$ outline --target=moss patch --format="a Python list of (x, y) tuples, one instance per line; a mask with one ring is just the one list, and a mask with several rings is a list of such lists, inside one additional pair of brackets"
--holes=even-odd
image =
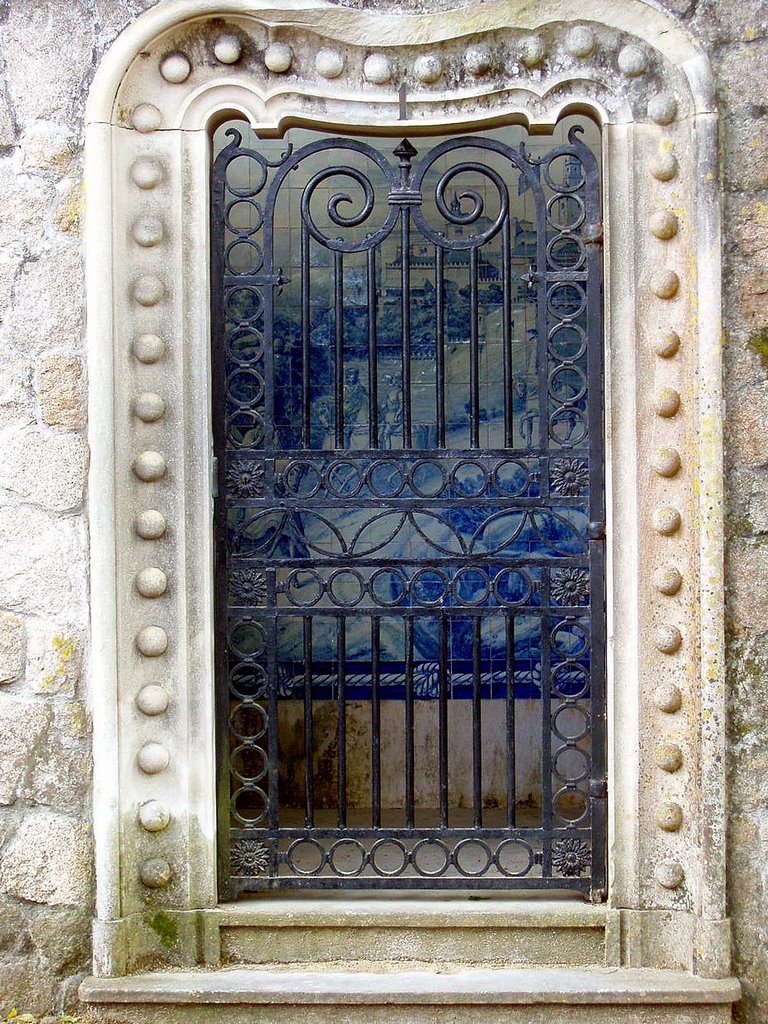
[(161, 944), (167, 949), (172, 949), (176, 944), (178, 937), (178, 927), (175, 921), (166, 914), (161, 911), (155, 912), (157, 913), (144, 915), (144, 923), (148, 925), (158, 936)]
[(751, 334), (748, 343), (750, 347), (759, 357), (763, 366), (768, 370), (768, 327), (763, 327), (762, 329)]

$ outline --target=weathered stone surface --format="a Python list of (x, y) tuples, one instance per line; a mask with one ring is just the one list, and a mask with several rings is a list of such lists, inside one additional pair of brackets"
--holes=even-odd
[(76, 518), (60, 519), (38, 508), (27, 506), (0, 505), (0, 550), (4, 553), (0, 563), (0, 607), (30, 615), (80, 617), (85, 621), (85, 561), (86, 539), (82, 522)]
[(13, 682), (20, 676), (23, 666), (23, 656), (24, 634), (22, 624), (16, 616), (3, 612), (0, 616), (0, 684), (5, 684)]
[(734, 633), (756, 635), (768, 630), (768, 604), (765, 600), (765, 581), (768, 577), (768, 541), (761, 540), (752, 542), (742, 540), (730, 543), (726, 580), (726, 608), (729, 624)]
[(765, 78), (765, 68), (768, 57), (768, 39), (757, 39), (750, 42), (730, 46), (720, 52), (718, 63), (718, 78), (721, 94), (731, 111), (739, 111), (753, 107), (758, 107), (766, 101)]
[(65, 187), (54, 213), (53, 222), (58, 230), (66, 236), (77, 237), (81, 231), (84, 212), (84, 191), (80, 179), (73, 179), (66, 183)]
[(759, 116), (752, 118), (726, 116), (723, 120), (722, 130), (727, 156), (724, 167), (724, 178), (728, 188), (743, 191), (758, 191), (768, 188), (768, 140)]
[(768, 385), (742, 389), (728, 404), (728, 411), (726, 426), (732, 460), (740, 465), (755, 466), (768, 465)]
[(29, 926), (29, 935), (34, 948), (40, 953), (45, 967), (55, 975), (60, 975), (65, 972), (70, 973), (84, 969), (87, 965), (90, 950), (89, 936), (90, 916), (88, 906), (75, 910), (64, 909), (35, 914)]
[[(84, 2), (76, 0), (66, 3), (52, 3), (47, 0), (24, 0), (10, 4), (4, 33), (7, 49), (8, 92), (14, 105), (18, 122), (25, 127), (39, 118), (41, 110), (49, 120), (63, 120), (71, 114), (91, 73), (95, 23)], [(66, 45), (66, 59), (61, 58)]]
[(38, 365), (37, 376), (37, 397), (43, 421), (48, 425), (76, 431), (83, 427), (85, 418), (85, 393), (84, 370), (82, 359), (72, 356), (57, 355), (44, 358)]
[(87, 443), (83, 436), (72, 434), (43, 434), (35, 430), (7, 431), (2, 439), (4, 456), (0, 464), (0, 484), (18, 500), (35, 504), (56, 511), (69, 511), (82, 505), (87, 465)]
[(74, 695), (80, 680), (82, 669), (82, 642), (80, 637), (54, 623), (31, 618), (27, 624), (27, 661), (26, 684), (35, 693)]
[(55, 186), (51, 183), (33, 175), (18, 173), (15, 165), (10, 157), (0, 158), (0, 193), (3, 197), (3, 215), (0, 219), (0, 245), (5, 246), (20, 242), (29, 244), (43, 234), (46, 217), (55, 197)]
[(38, 121), (31, 124), (23, 133), (20, 143), (25, 169), (46, 172), (60, 177), (69, 169), (76, 151), (76, 145), (72, 133), (63, 125), (47, 121)]
[(29, 931), (26, 917), (21, 908), (14, 901), (0, 900), (0, 959), (9, 953), (18, 953), (26, 951), (30, 946)]
[(80, 906), (90, 906), (92, 873), (91, 856), (91, 831), (85, 823), (73, 817), (46, 811), (39, 811), (24, 818), (12, 838), (6, 845), (0, 865), (0, 889), (7, 894), (38, 904)]
[[(8, 341), (31, 356), (49, 350), (72, 351), (78, 348), (81, 342), (84, 324), (84, 285), (81, 253), (69, 244), (62, 242), (39, 259), (24, 265), (17, 279), (14, 292), (14, 300), (6, 320)], [(45, 295), (45, 301), (41, 302), (40, 295)]]
[(13, 114), (10, 102), (3, 83), (0, 87), (0, 150), (4, 150), (12, 148), (16, 143), (16, 131)]
[(39, 752), (39, 745), (47, 730), (51, 720), (51, 708), (38, 701), (14, 697), (0, 693), (0, 721), (2, 725), (0, 732), (0, 805), (9, 805), (15, 802), (25, 775)]

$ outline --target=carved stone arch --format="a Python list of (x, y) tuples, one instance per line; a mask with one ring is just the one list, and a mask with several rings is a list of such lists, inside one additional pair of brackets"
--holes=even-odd
[[(728, 938), (724, 916), (723, 703), (720, 331), (720, 264), (716, 109), (707, 57), (680, 25), (651, 0), (596, 0), (585, 19), (583, 2), (530, 3), (517, 13), (506, 1), (420, 15), (356, 11), (326, 2), (172, 0), (140, 16), (116, 41), (97, 73), (87, 110), (87, 261), (90, 374), (92, 598), (96, 782), (97, 970), (119, 974), (157, 947), (155, 935), (139, 923), (148, 907), (177, 912), (180, 928), (194, 932), (196, 913), (216, 906), (209, 396), (208, 177), (211, 125), (233, 110), (272, 135), (294, 122), (401, 132), (402, 102), (412, 127), (476, 127), (513, 119), (542, 132), (571, 110), (589, 112), (603, 129), (610, 520), (609, 626), (611, 843), (609, 908), (629, 913), (637, 964), (684, 968), (719, 977), (728, 970)], [(667, 912), (675, 912), (675, 928), (659, 926)]]

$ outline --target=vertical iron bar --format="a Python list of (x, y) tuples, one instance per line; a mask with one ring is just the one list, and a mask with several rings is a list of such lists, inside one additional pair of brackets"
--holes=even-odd
[(380, 618), (376, 616), (371, 616), (371, 705), (372, 759), (371, 773), (372, 781), (372, 827), (381, 828), (381, 737), (380, 694)]
[(472, 748), (473, 780), (473, 824), (475, 828), (482, 828), (482, 756), (481, 701), (481, 618), (477, 614), (472, 620), (472, 634), (473, 640), (472, 663), (473, 688), (472, 705)]
[[(279, 768), (277, 682), (278, 676), (276, 618), (270, 615), (267, 620), (267, 668), (268, 690), (268, 756), (269, 760), (268, 785), (269, 802), (268, 809), (268, 821), (271, 834), (275, 836), (279, 823)], [(274, 872), (277, 865), (272, 865)]]
[(402, 377), (403, 399), (403, 447), (407, 449), (412, 447), (411, 401), (411, 321), (410, 298), (410, 209), (405, 205), (401, 211), (401, 314), (402, 336)]
[(339, 252), (334, 252), (334, 311), (335, 345), (335, 441), (336, 449), (344, 449), (344, 333), (343, 310), (343, 254)]
[(542, 613), (540, 621), (541, 635), (541, 672), (542, 730), (542, 826), (544, 839), (543, 846), (543, 867), (542, 872), (544, 879), (552, 876), (551, 848), (552, 844), (552, 778), (551, 755), (551, 656), (550, 636), (551, 630), (550, 605), (550, 574), (548, 568), (541, 568), (541, 591)]
[(502, 332), (504, 388), (504, 443), (506, 448), (514, 448), (514, 422), (513, 367), (511, 337), (511, 237), (509, 217), (504, 222), (502, 233)]
[(413, 622), (412, 616), (405, 616), (405, 712), (406, 754), (405, 758), (406, 786), (405, 800), (406, 806), (406, 828), (414, 828), (414, 782), (415, 778), (414, 721), (413, 665), (414, 645)]
[(370, 248), (367, 255), (368, 325), (368, 382), (369, 404), (369, 444), (371, 449), (378, 448), (378, 362), (377, 339), (377, 302), (375, 249)]
[(479, 347), (478, 324), (478, 251), (476, 246), (470, 250), (470, 365), (470, 447), (476, 450), (479, 446), (480, 391), (479, 376)]
[(506, 719), (507, 753), (507, 824), (510, 829), (516, 827), (516, 746), (514, 681), (515, 671), (515, 621), (513, 612), (508, 612), (505, 617), (506, 637)]
[(435, 285), (436, 307), (436, 419), (437, 447), (444, 448), (446, 432), (445, 425), (445, 336), (444, 251), (442, 247), (435, 246)]
[(310, 293), (310, 238), (307, 226), (302, 218), (301, 231), (301, 310), (302, 344), (302, 444), (305, 449), (311, 448), (311, 411), (310, 348), (311, 336)]
[(304, 615), (303, 622), (304, 689), (304, 744), (305, 766), (305, 826), (311, 829), (314, 825), (313, 751), (314, 747), (313, 738), (312, 661), (313, 657), (312, 648), (312, 618)]
[(440, 614), (438, 621), (439, 696), (439, 723), (438, 727), (439, 759), (439, 810), (440, 828), (448, 828), (449, 821), (448, 798), (449, 794), (448, 771), (448, 682), (447, 632), (448, 620), (444, 614)]
[(338, 701), (338, 822), (339, 828), (345, 828), (347, 823), (347, 787), (346, 783), (347, 771), (346, 759), (347, 755), (346, 742), (346, 617), (342, 615), (337, 618)]

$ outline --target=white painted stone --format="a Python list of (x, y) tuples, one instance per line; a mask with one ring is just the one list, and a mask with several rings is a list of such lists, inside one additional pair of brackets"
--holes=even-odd
[(142, 422), (149, 423), (157, 422), (162, 419), (165, 413), (165, 401), (161, 396), (153, 392), (143, 392), (134, 399), (134, 413)]
[(156, 275), (150, 274), (145, 274), (137, 278), (133, 283), (131, 289), (132, 296), (136, 302), (145, 307), (151, 307), (159, 303), (162, 299), (165, 293), (165, 287), (162, 280)]
[(2, 692), (0, 696), (0, 768), (0, 806), (8, 806), (15, 803), (25, 776), (39, 752), (42, 741), (49, 727), (51, 719), (51, 710), (49, 706), (37, 700), (23, 699)]
[(667, 478), (671, 478), (677, 474), (681, 467), (681, 459), (679, 454), (674, 448), (661, 448), (656, 451), (653, 460), (653, 467), (655, 472), (660, 476)]
[(673, 684), (661, 684), (654, 690), (653, 699), (656, 708), (666, 714), (673, 714), (680, 710), (682, 703), (682, 695), (679, 687)]
[(136, 702), (139, 709), (142, 713), (148, 716), (154, 716), (162, 714), (167, 710), (169, 702), (169, 695), (166, 689), (162, 685), (155, 683), (151, 683), (143, 686), (137, 695)]
[(160, 512), (153, 509), (141, 511), (136, 517), (135, 526), (136, 532), (141, 539), (150, 540), (154, 540), (158, 539), (164, 535), (167, 528), (167, 524), (165, 516)]
[(164, 239), (164, 227), (163, 220), (158, 216), (148, 215), (144, 215), (137, 218), (134, 222), (131, 229), (132, 236), (137, 243), (143, 247), (153, 247), (159, 244)]
[(144, 190), (150, 190), (155, 188), (163, 182), (165, 175), (165, 169), (160, 160), (152, 157), (139, 157), (132, 164), (130, 170), (130, 178), (136, 186)]
[(17, 680), (21, 674), (23, 666), (24, 642), (24, 631), (20, 620), (10, 613), (1, 613), (0, 618), (0, 685), (11, 683)]
[(671, 801), (664, 801), (658, 808), (656, 814), (656, 821), (660, 829), (667, 832), (675, 832), (679, 831), (683, 823), (683, 811), (678, 803)]
[(136, 588), (140, 595), (148, 599), (155, 599), (165, 595), (167, 588), (167, 579), (165, 573), (160, 569), (156, 567), (148, 567), (138, 572), (136, 578)]
[(140, 876), (142, 884), (148, 888), (157, 889), (165, 888), (170, 884), (172, 877), (172, 872), (170, 864), (167, 860), (160, 858), (154, 858), (146, 860), (142, 863), (140, 871)]
[(675, 237), (678, 231), (678, 219), (676, 215), (672, 210), (660, 210), (653, 214), (649, 225), (652, 234), (661, 240), (670, 240)]
[(677, 102), (674, 96), (668, 93), (662, 93), (650, 98), (648, 105), (648, 114), (652, 121), (660, 125), (665, 126), (671, 124), (675, 119), (677, 115)]
[(521, 41), (520, 48), (520, 59), (524, 66), (530, 69), (538, 66), (542, 64), (546, 56), (546, 47), (544, 41), (541, 36), (533, 35), (525, 38)]
[(669, 359), (676, 355), (680, 348), (681, 340), (678, 334), (674, 331), (666, 331), (654, 337), (653, 344), (654, 350), (658, 356), (664, 359)]
[(661, 151), (652, 159), (649, 165), (649, 169), (652, 176), (659, 181), (668, 182), (677, 177), (679, 166), (676, 156), (670, 151)]
[(145, 451), (135, 458), (133, 465), (133, 469), (136, 476), (144, 482), (156, 482), (162, 479), (165, 475), (167, 470), (167, 466), (165, 458), (161, 453), (154, 451)]
[(327, 79), (333, 79), (338, 77), (343, 72), (345, 64), (344, 56), (340, 51), (326, 47), (318, 51), (315, 57), (315, 68), (318, 74)]
[(373, 53), (366, 58), (363, 67), (363, 72), (366, 79), (375, 84), (384, 84), (390, 81), (393, 71), (391, 63), (389, 59), (386, 55), (379, 53)]
[(668, 536), (674, 534), (681, 527), (681, 515), (677, 509), (670, 507), (661, 507), (654, 514), (654, 527), (657, 533), (661, 535)]
[(151, 775), (163, 772), (168, 766), (170, 762), (170, 755), (166, 747), (160, 743), (155, 741), (151, 741), (144, 744), (137, 753), (137, 762), (138, 766), (143, 773)]
[(685, 873), (683, 868), (678, 862), (670, 860), (664, 860), (657, 865), (655, 873), (656, 880), (663, 888), (671, 890), (678, 888), (683, 882), (685, 878)]
[(80, 507), (83, 501), (88, 455), (86, 439), (80, 434), (69, 432), (40, 432), (36, 430), (5, 432), (2, 438), (3, 458), (0, 462), (0, 486), (21, 501), (32, 503), (53, 511), (66, 512)]
[(90, 904), (92, 880), (91, 863), (92, 856), (90, 828), (83, 822), (65, 815), (46, 811), (39, 811), (23, 817), (18, 828), (4, 850), (0, 865), (0, 888), (5, 894), (37, 904), (56, 906), (85, 906)]
[(634, 44), (628, 44), (621, 49), (618, 56), (618, 66), (622, 73), (629, 77), (638, 77), (642, 75), (646, 72), (649, 63), (646, 51), (641, 47)]
[(240, 60), (242, 49), (241, 39), (236, 34), (224, 34), (217, 38), (214, 44), (214, 54), (217, 60), (225, 64), (233, 64)]
[(264, 53), (264, 62), (267, 69), (274, 73), (285, 73), (290, 69), (293, 59), (293, 52), (291, 48), (288, 44), (280, 42), (273, 42), (268, 45)]
[(585, 59), (593, 53), (596, 43), (594, 31), (587, 26), (576, 26), (569, 31), (566, 37), (565, 44), (565, 48), (570, 55), (579, 59)]
[(191, 64), (188, 58), (182, 52), (176, 52), (168, 55), (163, 59), (160, 65), (160, 71), (163, 78), (170, 83), (175, 84), (181, 84), (188, 78), (191, 72)]
[(139, 809), (139, 823), (144, 830), (152, 833), (156, 833), (165, 830), (170, 822), (171, 814), (166, 804), (158, 800), (150, 800), (142, 804)]
[(155, 131), (162, 125), (162, 114), (159, 108), (153, 104), (149, 103), (141, 103), (134, 108), (131, 113), (131, 122), (134, 128), (141, 133), (150, 133)]
[(168, 638), (165, 630), (161, 627), (154, 625), (149, 625), (142, 628), (138, 633), (136, 637), (136, 642), (139, 652), (146, 657), (159, 657), (166, 653), (168, 646)]
[(679, 745), (672, 742), (663, 742), (657, 748), (655, 754), (655, 762), (659, 768), (668, 773), (675, 773), (683, 766), (683, 754)]
[(657, 415), (663, 418), (672, 418), (677, 414), (680, 408), (681, 400), (679, 392), (672, 388), (665, 387), (658, 390), (654, 399), (654, 410)]
[(161, 360), (165, 353), (165, 343), (159, 336), (152, 334), (144, 334), (138, 336), (133, 343), (132, 350), (135, 357), (139, 362), (146, 364), (153, 364)]
[(438, 81), (442, 75), (443, 71), (443, 66), (440, 57), (436, 54), (425, 54), (418, 57), (414, 63), (414, 74), (417, 79), (425, 84), (432, 84)]
[(493, 64), (493, 55), (490, 47), (482, 44), (468, 46), (463, 55), (463, 63), (466, 70), (473, 76), (481, 76), (489, 72)]
[(675, 297), (679, 291), (680, 281), (676, 272), (668, 269), (664, 269), (656, 272), (652, 277), (650, 283), (651, 290), (656, 297), (665, 300), (669, 300)]
[(677, 568), (673, 566), (662, 566), (655, 570), (654, 577), (654, 583), (657, 590), (666, 596), (672, 596), (679, 592), (682, 585), (683, 579), (681, 574)]

